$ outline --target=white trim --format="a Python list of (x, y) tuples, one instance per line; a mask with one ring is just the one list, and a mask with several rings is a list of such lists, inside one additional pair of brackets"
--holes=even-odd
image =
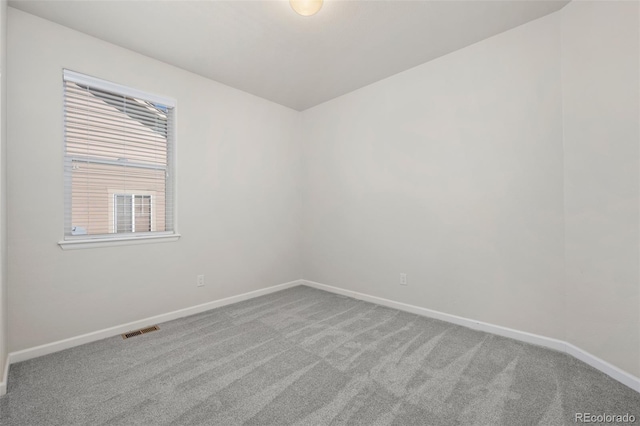
[(348, 290), (308, 280), (301, 280), (302, 284), (310, 287), (388, 307), (415, 314), (448, 322), (481, 331), (556, 350), (567, 354), (579, 360), (604, 373), (635, 391), (640, 392), (640, 379), (601, 359), (571, 344), (561, 340), (547, 337), (513, 329), (470, 319), (400, 302)]
[(177, 100), (170, 98), (152, 94), (136, 89), (115, 83), (69, 70), (65, 69), (63, 71), (63, 77), (64, 81), (68, 81), (79, 84), (90, 86), (94, 88), (117, 93), (123, 95), (148, 101), (170, 107), (175, 108)]
[(94, 164), (120, 166), (125, 166), (129, 168), (133, 168), (155, 170), (162, 170), (167, 171), (167, 165), (149, 164), (140, 163), (118, 160), (112, 160), (96, 158), (88, 156), (80, 156), (75, 155), (67, 157), (73, 162), (71, 163), (76, 162)]
[(59, 241), (58, 244), (62, 249), (67, 250), (82, 249), (104, 247), (141, 244), (173, 242), (178, 240), (181, 236), (180, 234), (170, 234), (166, 235), (150, 235), (131, 237), (92, 239), (76, 239)]
[(178, 164), (177, 159), (178, 151), (178, 111), (177, 100), (171, 113), (172, 115), (173, 125), (171, 128), (171, 134), (167, 136), (171, 137), (171, 156), (167, 152), (168, 158), (167, 165), (168, 169), (171, 173), (168, 177), (165, 189), (165, 198), (169, 188), (173, 198), (171, 207), (172, 209), (172, 227), (173, 232), (179, 235), (178, 220), (178, 172), (177, 174)]
[(555, 339), (513, 329), (462, 317), (441, 312), (417, 306), (347, 290), (307, 280), (303, 280), (305, 284), (311, 287), (351, 297), (357, 299), (415, 314), (459, 325), (476, 330), (487, 332), (505, 337), (511, 338), (528, 343), (546, 347), (560, 351), (565, 352), (565, 342)]
[(445, 313), (331, 286), (307, 280), (301, 279), (246, 293), (178, 310), (133, 322), (15, 352), (9, 353), (4, 368), (4, 381), (0, 383), (0, 397), (6, 390), (7, 386), (9, 365), (95, 341), (110, 337), (152, 324), (164, 322), (202, 312), (275, 292), (299, 285), (304, 285), (315, 288), (415, 314), (440, 320), (529, 343), (566, 353), (600, 371), (632, 389), (640, 393), (640, 379), (597, 357), (569, 343), (559, 340)]
[(7, 360), (12, 364), (60, 351), (77, 346), (111, 337), (133, 330), (154, 324), (165, 322), (207, 311), (213, 309), (282, 290), (302, 284), (299, 280), (293, 281), (246, 293), (170, 312), (128, 323), (85, 334), (46, 344), (10, 353)]
[(612, 378), (634, 390), (640, 393), (640, 378), (634, 376), (609, 363), (570, 343), (566, 342), (566, 353), (600, 371), (606, 374)]
[(7, 391), (8, 375), (9, 368), (10, 362), (10, 358), (11, 357), (7, 356), (3, 370), (2, 377), (1, 376), (2, 381), (0, 381), (0, 396), (1, 396), (5, 395)]

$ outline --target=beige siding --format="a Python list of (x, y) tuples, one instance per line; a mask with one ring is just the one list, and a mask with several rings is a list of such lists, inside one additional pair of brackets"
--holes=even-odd
[[(114, 232), (113, 204), (114, 194), (135, 194), (152, 196), (152, 230), (159, 231), (165, 230), (165, 196), (164, 171), (160, 170), (131, 168), (123, 166), (74, 162), (72, 177), (72, 226), (79, 226), (85, 228), (88, 234), (102, 234)], [(94, 178), (98, 173), (102, 177), (99, 179)]]

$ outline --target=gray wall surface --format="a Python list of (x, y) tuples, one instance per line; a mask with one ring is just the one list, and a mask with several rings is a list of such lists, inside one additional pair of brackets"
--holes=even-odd
[(601, 2), (582, 1), (571, 3), (562, 10), (563, 25), (562, 45), (564, 150), (566, 297), (566, 315), (567, 341), (635, 375), (640, 378), (640, 304), (639, 265), (639, 140), (640, 95), (639, 74), (639, 15), (638, 2)]
[[(14, 124), (8, 129), (8, 178), (13, 184), (8, 188), (9, 244), (9, 339), (12, 352), (301, 278), (299, 241), (300, 205), (298, 119), (297, 112), (11, 8), (9, 9), (8, 120)], [(63, 237), (63, 183), (62, 68), (68, 69), (152, 93), (177, 99), (177, 226), (182, 238), (176, 242), (64, 251), (57, 244)], [(196, 288), (196, 275), (205, 274), (206, 287)]]
[[(554, 338), (563, 338), (564, 279), (562, 165), (562, 113), (560, 55), (560, 15), (555, 13), (303, 112), (306, 135), (304, 151), (305, 188), (304, 221), (305, 278), (331, 285)], [(400, 272), (407, 273), (408, 286), (399, 286)]]
[[(546, 16), (300, 113), (16, 10), (9, 7), (7, 111), (7, 162), (8, 272), (8, 350), (17, 351), (301, 278), (568, 342), (640, 378), (640, 197), (638, 4), (634, 2), (579, 2)], [(57, 245), (63, 234), (62, 68), (69, 69), (178, 100), (178, 242), (67, 251)], [(207, 286), (197, 289), (194, 277), (205, 273)], [(399, 273), (407, 273), (408, 286), (399, 286)]]

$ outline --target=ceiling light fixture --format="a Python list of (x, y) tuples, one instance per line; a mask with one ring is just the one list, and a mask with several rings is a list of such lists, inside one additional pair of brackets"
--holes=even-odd
[(313, 15), (318, 12), (321, 8), (323, 4), (323, 0), (290, 0), (290, 4), (294, 11), (303, 16), (309, 16)]

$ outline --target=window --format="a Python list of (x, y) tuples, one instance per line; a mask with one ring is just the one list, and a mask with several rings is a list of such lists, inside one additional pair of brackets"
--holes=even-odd
[(152, 231), (151, 195), (121, 194), (114, 194), (114, 220), (113, 227), (116, 233), (139, 232), (148, 232)]
[(71, 242), (75, 240), (103, 240), (174, 235), (173, 159), (174, 155), (174, 101), (143, 93), (139, 91), (65, 70), (64, 77), (65, 183), (65, 240)]

